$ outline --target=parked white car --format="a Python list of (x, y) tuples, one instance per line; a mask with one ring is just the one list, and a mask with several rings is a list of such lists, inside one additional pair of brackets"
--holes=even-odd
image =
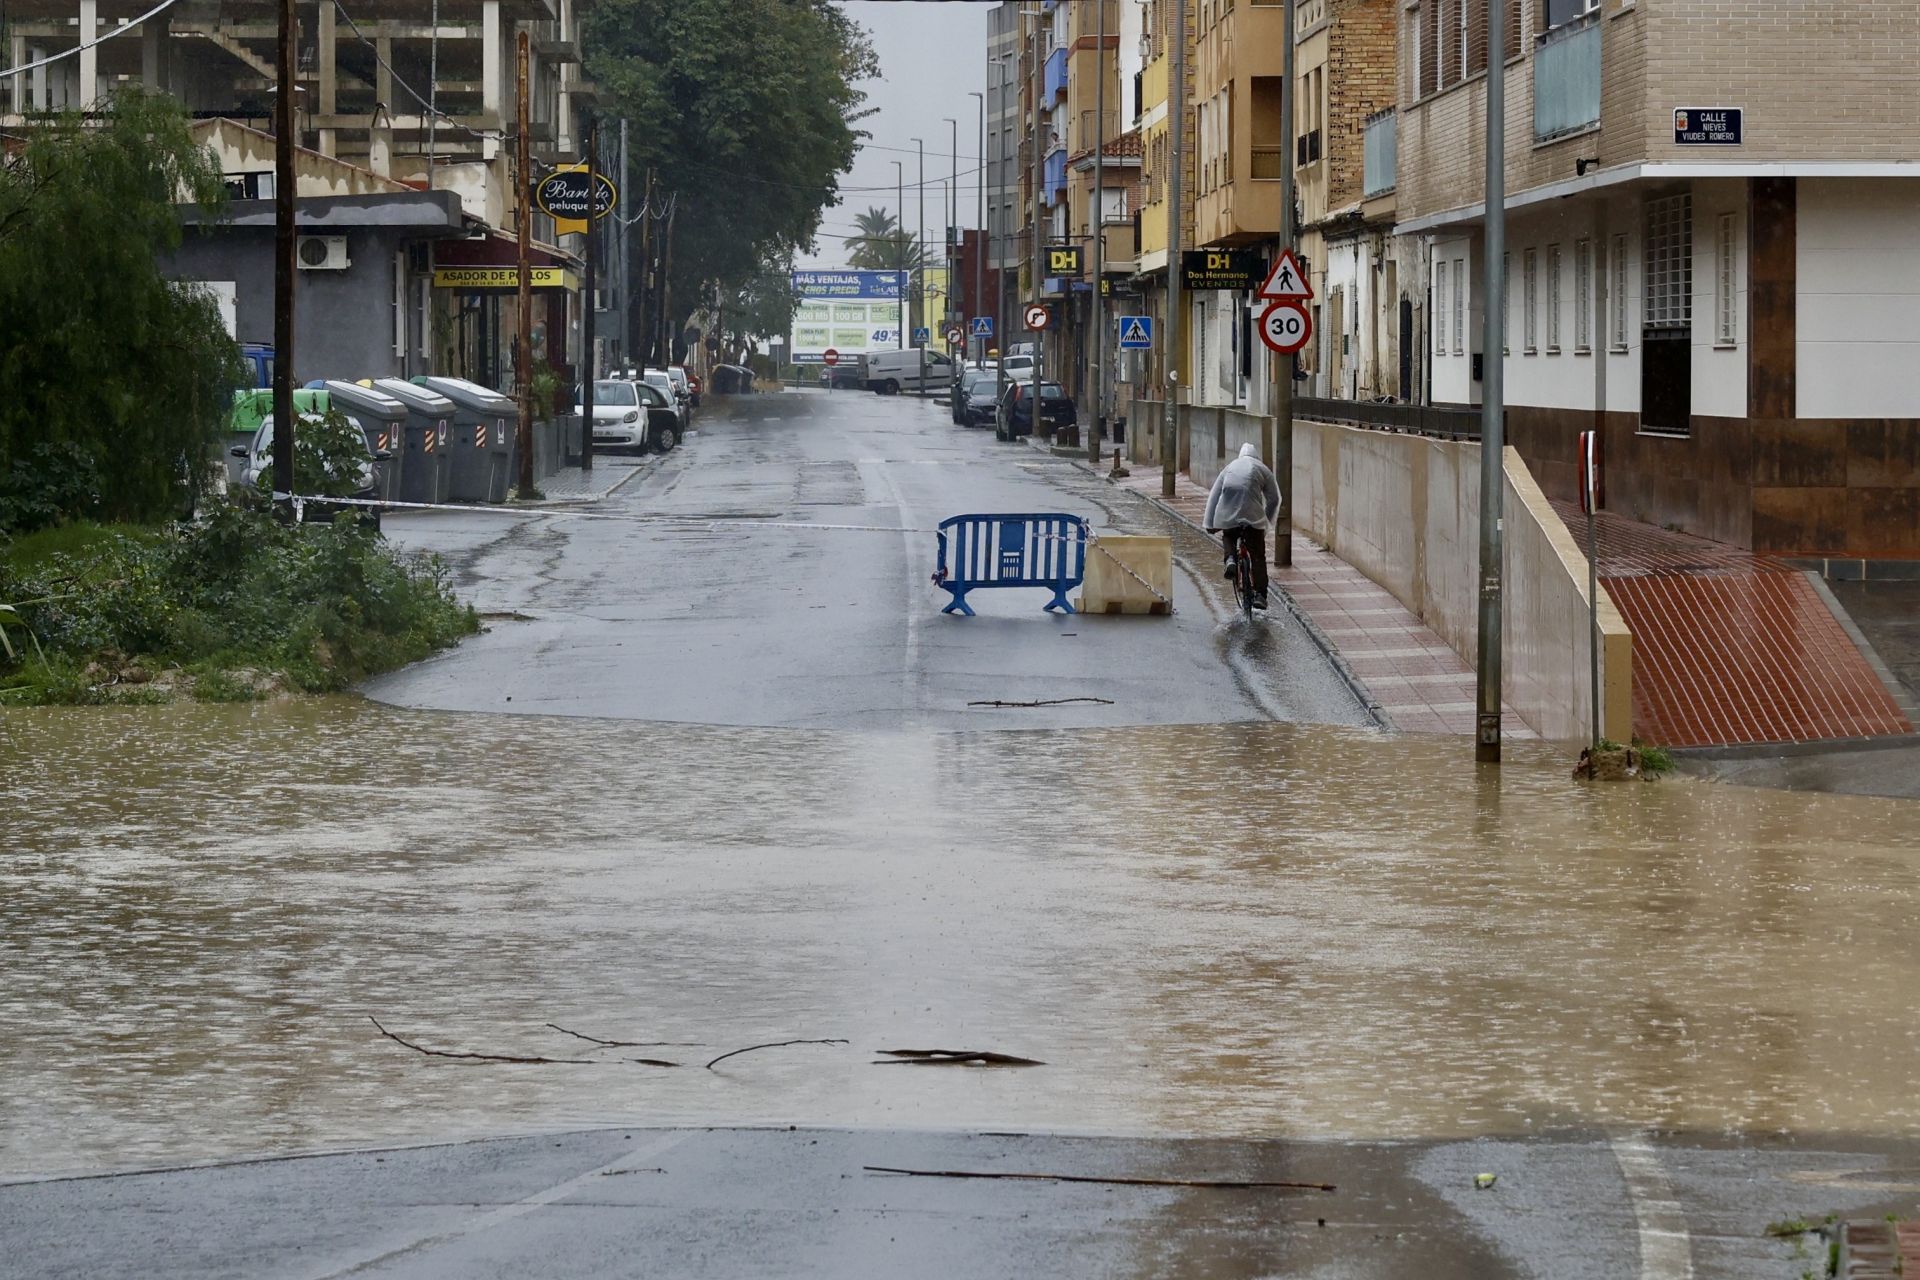
[(653, 385), (618, 379), (605, 379), (594, 382), (593, 437), (595, 447), (645, 449), (667, 452), (677, 444), (680, 432), (680, 417), (669, 396)]

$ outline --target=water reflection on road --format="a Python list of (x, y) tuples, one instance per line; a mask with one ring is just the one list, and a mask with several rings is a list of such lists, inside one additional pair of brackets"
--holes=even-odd
[[(1583, 1123), (1920, 1134), (1914, 990), (1920, 989), (1920, 837), (1900, 803), (1670, 784), (1583, 791), (1548, 748), (1518, 748), (1500, 773), (1475, 772), (1465, 743), (1278, 724), (945, 735), (863, 735), (406, 713), (346, 699), (284, 705), (10, 713), (0, 731), (6, 814), (0, 834), (0, 1171), (39, 1171), (600, 1122), (706, 1121), (1274, 1135), (1512, 1134)], [(872, 1066), (871, 1049), (989, 1048), (1046, 1059), (1044, 1069), (991, 1071)], [(479, 1065), (423, 1058), (377, 1037), (367, 1015), (436, 1048), (606, 1060), (593, 1065)], [(712, 1046), (599, 1052), (547, 1029), (549, 1021), (606, 1038)], [(706, 1057), (761, 1041), (822, 1037), (854, 1043), (759, 1052), (705, 1072)], [(671, 1071), (618, 1062), (624, 1052), (692, 1063)]]

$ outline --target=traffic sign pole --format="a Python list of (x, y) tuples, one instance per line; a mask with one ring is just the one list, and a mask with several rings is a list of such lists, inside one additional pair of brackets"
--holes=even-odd
[[(1270, 362), (1275, 372), (1275, 393), (1270, 440), (1265, 451), (1267, 463), (1275, 473), (1281, 497), (1281, 509), (1276, 517), (1272, 556), (1275, 566), (1286, 567), (1292, 565), (1293, 438), (1294, 383), (1299, 345)], [(1311, 285), (1295, 253), (1296, 233), (1294, 222), (1295, 194), (1294, 167), (1291, 155), (1283, 155), (1280, 167), (1278, 254), (1273, 272), (1262, 291), (1262, 296), (1276, 296), (1267, 291), (1277, 289), (1303, 289), (1307, 298), (1312, 296)], [(1290, 145), (1296, 129), (1296, 55), (1294, 39), (1289, 35), (1281, 40), (1282, 50), (1279, 137)], [(1296, 32), (1295, 0), (1284, 0), (1279, 30), (1284, 33)], [(1301, 306), (1301, 314), (1307, 317), (1307, 334), (1300, 339), (1302, 347), (1311, 333), (1311, 315)], [(1261, 334), (1271, 343), (1264, 315)], [(1277, 295), (1280, 302), (1295, 301), (1284, 295)]]

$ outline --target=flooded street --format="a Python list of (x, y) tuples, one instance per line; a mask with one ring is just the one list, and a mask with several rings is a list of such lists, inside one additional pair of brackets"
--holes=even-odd
[[(10, 712), (0, 730), (8, 880), (0, 917), (0, 1169), (15, 1174), (602, 1123), (778, 1124), (1314, 1137), (1525, 1135), (1573, 1125), (1920, 1137), (1913, 992), (1920, 987), (1920, 842), (1910, 805), (1690, 784), (1583, 789), (1567, 782), (1562, 752), (1515, 746), (1501, 772), (1475, 772), (1461, 743), (1283, 723), (935, 734), (819, 732), (400, 711), (349, 698), (262, 706)], [(1046, 1060), (1046, 1069), (983, 1071), (869, 1065), (887, 1048), (992, 1049)], [(500, 1065), (427, 1058), (379, 1037), (368, 1017), (432, 1049), (599, 1060), (591, 1065)], [(849, 1039), (852, 1044), (758, 1051), (704, 1072), (706, 1059), (759, 1041)], [(697, 1046), (598, 1051), (547, 1022), (608, 1040), (697, 1042)], [(673, 1071), (617, 1061), (644, 1054), (686, 1064)]]

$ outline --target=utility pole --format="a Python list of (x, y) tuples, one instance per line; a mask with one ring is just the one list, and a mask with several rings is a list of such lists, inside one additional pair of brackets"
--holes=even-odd
[(673, 349), (673, 335), (670, 319), (670, 268), (674, 226), (677, 215), (677, 192), (666, 215), (661, 248), (659, 275), (659, 333), (661, 345), (659, 368), (663, 370), (672, 365)]
[[(1044, 241), (1041, 224), (1044, 168), (1044, 144), (1041, 120), (1043, 87), (1042, 20), (1051, 18), (1044, 10), (1024, 10), (1033, 24), (1032, 125), (1033, 146), (1031, 179), (1032, 183), (1031, 297), (1025, 301), (1037, 304), (1043, 301)], [(1035, 433), (1041, 432), (1038, 403), (1045, 335), (1045, 329), (1034, 331), (1033, 342), (1034, 356), (1032, 393), (1035, 398), (1032, 426)]]
[[(920, 327), (929, 328), (927, 315), (926, 258), (924, 247), (925, 180), (923, 140), (914, 137), (919, 154), (918, 223), (915, 243), (918, 253), (917, 271)], [(926, 396), (926, 355), (927, 341), (916, 341), (919, 352), (919, 397), (924, 400)]]
[(272, 444), (272, 460), (276, 482), (273, 488), (290, 496), (285, 502), (274, 502), (283, 519), (290, 523), (295, 517), (291, 496), (295, 491), (295, 447), (296, 418), (293, 397), (293, 372), (295, 360), (294, 294), (297, 278), (295, 217), (297, 186), (294, 161), (297, 78), (295, 36), (297, 29), (294, 0), (280, 0), (277, 63), (275, 194), (275, 355), (273, 397), (276, 428)]
[(1179, 355), (1184, 338), (1181, 285), (1182, 229), (1181, 212), (1184, 156), (1185, 62), (1188, 0), (1174, 0), (1175, 16), (1173, 46), (1170, 52), (1170, 127), (1172, 132), (1171, 165), (1168, 188), (1168, 307), (1165, 328), (1165, 398), (1161, 436), (1162, 454), (1162, 497), (1173, 498), (1176, 488)]
[(594, 384), (598, 372), (595, 349), (596, 309), (596, 266), (597, 248), (596, 237), (598, 181), (598, 121), (590, 115), (587, 120), (588, 192), (584, 255), (584, 302), (582, 360), (584, 367), (582, 378), (582, 469), (589, 472), (593, 470)]
[(1097, 462), (1106, 432), (1105, 401), (1105, 367), (1107, 336), (1104, 267), (1105, 69), (1106, 11), (1109, 0), (1093, 0), (1098, 11), (1095, 54), (1096, 110), (1092, 228), (1093, 293), (1091, 310), (1093, 315), (1092, 372), (1093, 407), (1087, 426), (1088, 460)]
[[(615, 224), (618, 235), (618, 268), (616, 274), (619, 290), (618, 295), (622, 305), (620, 309), (619, 350), (623, 361), (630, 358), (632, 347), (630, 292), (632, 287), (631, 260), (631, 223), (621, 219)], [(620, 121), (620, 191), (630, 194), (629, 179), (628, 121), (624, 118)]]
[(896, 325), (897, 350), (904, 350), (906, 327), (909, 321), (908, 298), (905, 267), (904, 207), (903, 164), (899, 161), (893, 161), (896, 171), (896, 229), (893, 237), (896, 248), (896, 284), (899, 295), (899, 319)]
[(637, 283), (630, 309), (633, 319), (629, 358), (639, 370), (643, 370), (650, 356), (652, 340), (652, 308), (651, 275), (654, 264), (655, 239), (653, 229), (652, 203), (654, 184), (654, 170), (650, 165), (646, 172), (643, 206), (639, 216), (640, 236), (639, 268), (635, 275)]
[[(1297, 354), (1286, 354), (1275, 357), (1275, 395), (1271, 432), (1263, 461), (1275, 472), (1282, 503), (1275, 520), (1273, 564), (1284, 567), (1292, 564), (1291, 529), (1294, 378)], [(1280, 135), (1285, 149), (1281, 168), (1279, 230), (1276, 257), (1295, 248), (1295, 171), (1296, 87), (1295, 0), (1284, 0), (1282, 17), (1283, 43)]]
[(1503, 588), (1504, 423), (1505, 271), (1505, 87), (1497, 52), (1505, 48), (1507, 0), (1488, 0), (1488, 49), (1495, 51), (1495, 69), (1487, 78), (1484, 268), (1480, 547), (1476, 682), (1477, 720), (1476, 761), (1497, 764), (1501, 761)]
[(517, 326), (515, 357), (519, 408), (517, 442), (519, 453), (518, 497), (531, 501), (535, 495), (532, 417), (532, 352), (531, 348), (532, 302), (530, 279), (531, 204), (528, 184), (531, 172), (529, 106), (529, 34), (522, 29), (516, 39), (516, 69), (517, 117), (515, 185), (518, 275), (517, 280)]
[[(967, 327), (968, 343), (972, 343), (972, 320), (974, 314), (990, 314), (985, 305), (984, 290), (985, 258), (990, 239), (986, 232), (985, 193), (987, 178), (985, 115), (985, 91), (970, 93), (979, 101), (979, 172), (977, 188), (976, 239), (973, 257), (974, 275), (973, 305), (962, 318)], [(976, 367), (983, 367), (987, 340), (981, 337), (976, 356)], [(956, 206), (958, 198), (958, 189), (956, 184)]]

